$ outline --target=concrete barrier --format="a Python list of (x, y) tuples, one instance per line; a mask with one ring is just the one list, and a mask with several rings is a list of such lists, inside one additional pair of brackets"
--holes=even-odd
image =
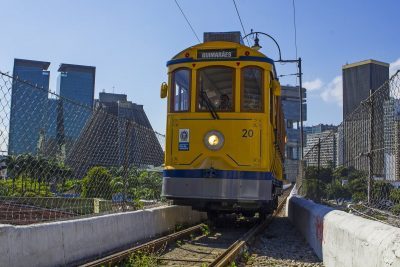
[(344, 266), (363, 267), (400, 266), (400, 229), (385, 224), (370, 220), (324, 206), (305, 199), (292, 194), (289, 198), (287, 208), (288, 217), (305, 238), (316, 254), (323, 262), (326, 267), (340, 267)]
[(206, 218), (205, 214), (193, 210), (189, 207), (175, 206), (167, 206), (138, 211), (105, 215), (95, 217), (64, 221), (23, 226), (0, 225), (0, 266), (67, 266), (82, 263), (84, 259), (99, 257), (120, 248), (123, 248), (135, 242), (174, 230), (176, 224), (194, 224)]

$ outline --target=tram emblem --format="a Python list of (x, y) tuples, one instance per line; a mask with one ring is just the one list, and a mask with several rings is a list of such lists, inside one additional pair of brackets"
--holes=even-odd
[(189, 129), (179, 129), (179, 137), (178, 150), (181, 151), (188, 151), (189, 149), (189, 142), (190, 134)]

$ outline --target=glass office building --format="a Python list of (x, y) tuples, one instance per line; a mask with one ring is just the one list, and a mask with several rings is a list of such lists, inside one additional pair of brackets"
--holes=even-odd
[[(286, 179), (292, 182), (296, 181), (296, 178), (298, 173), (298, 169), (300, 154), (300, 131), (299, 127), (300, 121), (300, 106), (299, 87), (295, 86), (282, 86), (281, 95), (281, 102), (285, 120), (287, 141), (285, 147), (285, 171)], [(303, 88), (303, 115), (303, 121), (307, 120), (306, 90), (307, 89)]]
[(47, 70), (50, 64), (49, 62), (20, 59), (14, 59), (13, 75), (15, 78), (12, 85), (11, 102), (10, 116), (9, 135), (8, 152), (11, 156), (25, 153), (36, 154), (38, 151), (40, 134), (46, 131), (47, 117), (47, 105), (50, 73)]
[(62, 122), (63, 125), (59, 125), (58, 126), (57, 134), (64, 140), (67, 150), (70, 146), (80, 135), (80, 134), (92, 113), (92, 109), (94, 104), (95, 76), (95, 67), (69, 64), (61, 64), (58, 70), (60, 73), (58, 79), (57, 93), (61, 96), (59, 105), (61, 106), (63, 120), (59, 119), (59, 124)]

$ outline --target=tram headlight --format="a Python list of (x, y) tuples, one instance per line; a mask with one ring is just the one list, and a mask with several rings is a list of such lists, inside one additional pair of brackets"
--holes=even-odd
[(204, 140), (205, 145), (208, 149), (216, 151), (222, 148), (224, 144), (224, 136), (218, 131), (214, 130), (209, 132), (205, 135)]
[(217, 135), (214, 134), (208, 137), (208, 142), (210, 146), (214, 146), (218, 145), (219, 141), (219, 139)]

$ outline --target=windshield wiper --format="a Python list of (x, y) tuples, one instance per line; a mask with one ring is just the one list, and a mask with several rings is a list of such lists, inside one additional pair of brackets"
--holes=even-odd
[(206, 92), (202, 90), (201, 89), (200, 95), (202, 99), (205, 103), (207, 108), (211, 114), (214, 120), (215, 119), (219, 119), (219, 117), (216, 111), (214, 106), (213, 105)]

